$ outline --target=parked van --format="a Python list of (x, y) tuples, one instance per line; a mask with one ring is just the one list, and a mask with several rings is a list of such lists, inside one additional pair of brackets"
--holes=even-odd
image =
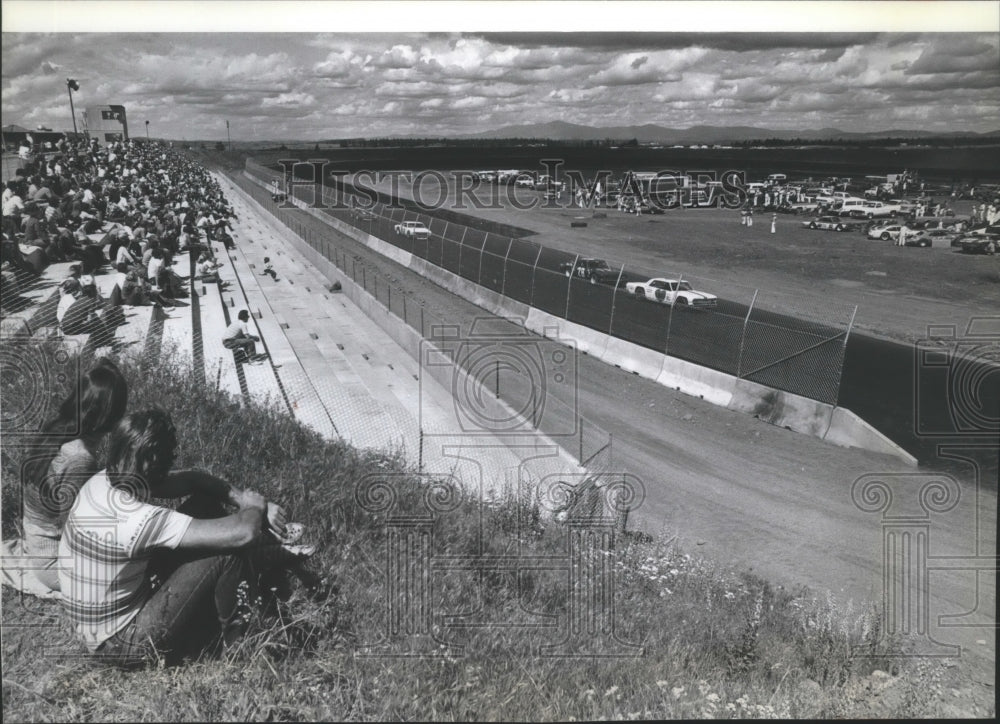
[(834, 206), (833, 210), (841, 216), (845, 216), (849, 215), (851, 211), (856, 210), (867, 211), (867, 201), (859, 198), (846, 198)]

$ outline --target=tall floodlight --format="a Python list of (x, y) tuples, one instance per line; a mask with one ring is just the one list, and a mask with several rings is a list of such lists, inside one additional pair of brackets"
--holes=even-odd
[(145, 126), (147, 142), (149, 139), (149, 126), (150, 122), (147, 120), (145, 122)]
[(232, 152), (231, 140), (230, 131), (230, 123), (227, 119), (226, 123), (227, 131), (227, 138), (229, 151)]
[(77, 136), (77, 126), (75, 116), (75, 111), (73, 105), (73, 98), (72, 93), (74, 90), (79, 91), (80, 86), (75, 79), (71, 79), (67, 78), (67, 85), (71, 109), (71, 115), (73, 124), (74, 136)]

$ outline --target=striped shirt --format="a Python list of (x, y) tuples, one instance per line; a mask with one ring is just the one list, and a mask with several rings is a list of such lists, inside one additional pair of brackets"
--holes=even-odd
[(129, 624), (152, 594), (147, 572), (150, 556), (158, 550), (176, 548), (185, 534), (192, 519), (173, 510), (143, 502), (127, 491), (113, 487), (103, 470), (91, 478), (80, 491), (67, 519), (59, 545), (60, 581), (64, 605), (79, 637), (92, 650)]

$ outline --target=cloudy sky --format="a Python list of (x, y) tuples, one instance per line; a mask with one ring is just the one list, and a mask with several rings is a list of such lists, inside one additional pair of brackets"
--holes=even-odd
[(1000, 129), (1000, 54), (997, 33), (671, 33), (439, 33), (267, 34), (3, 33), (2, 122), (64, 130), (70, 126), (65, 78), (74, 77), (82, 87), (73, 97), (78, 111), (89, 104), (116, 103), (126, 106), (134, 134), (148, 118), (152, 136), (180, 139), (225, 139), (225, 119), (231, 120), (234, 139), (318, 139), (372, 135), (465, 133), (516, 124), (561, 120), (597, 126), (654, 123), (677, 128), (695, 125), (749, 125), (780, 129), (839, 128), (849, 132), (897, 129), (984, 131)]

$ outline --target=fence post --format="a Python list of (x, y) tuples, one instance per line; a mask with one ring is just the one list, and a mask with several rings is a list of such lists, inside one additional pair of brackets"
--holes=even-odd
[(839, 398), (839, 388), (841, 383), (845, 356), (848, 339), (854, 323), (858, 307), (855, 305), (846, 331), (844, 335), (844, 340), (842, 348), (842, 352), (837, 379), (834, 392), (834, 397), (830, 404), (837, 405)]
[(568, 320), (568, 314), (570, 303), (571, 288), (575, 272), (579, 258), (579, 254), (577, 254), (575, 258), (568, 277), (564, 318)]
[(503, 275), (502, 280), (501, 291), (501, 295), (505, 295), (505, 288), (507, 267), (509, 256), (512, 246), (513, 242), (513, 238), (510, 238), (508, 248), (504, 258)]
[(482, 246), (480, 250), (480, 258), (477, 279), (477, 284), (481, 286), (482, 267), (483, 263), (483, 258), (485, 251), (485, 247), (487, 243), (489, 235), (489, 232), (486, 232)]
[(532, 273), (531, 288), (529, 298), (529, 306), (533, 306), (533, 300), (535, 285), (535, 281), (538, 261), (539, 261), (542, 250), (541, 244), (539, 245), (538, 252), (536, 259), (533, 266)]
[[(676, 305), (676, 294), (675, 292), (674, 301), (670, 305), (668, 316), (667, 332), (664, 349), (664, 355), (667, 355), (669, 351), (670, 339), (670, 334), (674, 309)], [(677, 282), (678, 282), (678, 292), (681, 283), (683, 282), (683, 275), (679, 275)]]
[(742, 374), (742, 365), (745, 341), (748, 323), (753, 308), (759, 291), (759, 289), (755, 289), (754, 295), (746, 315), (741, 336), (737, 370), (737, 378), (740, 378)]
[(612, 334), (614, 313), (615, 313), (616, 299), (624, 269), (624, 264), (622, 264), (613, 292), (611, 313), (610, 315), (608, 333), (610, 335)]
[(582, 465), (583, 463), (583, 450), (584, 422), (584, 418), (578, 414), (579, 430), (579, 448), (578, 463)]

